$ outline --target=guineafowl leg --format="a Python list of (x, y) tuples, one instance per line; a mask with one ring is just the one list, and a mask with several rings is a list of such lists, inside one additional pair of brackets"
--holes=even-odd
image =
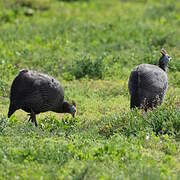
[(33, 111), (32, 109), (31, 112), (32, 122), (34, 122), (36, 127), (37, 127), (37, 124), (36, 115)]
[(30, 116), (28, 122), (30, 122), (30, 120), (33, 124), (33, 121), (32, 116), (29, 112), (28, 116)]
[(37, 126), (36, 115), (33, 111), (32, 109), (30, 114), (28, 114), (30, 117), (28, 121), (31, 121), (33, 123), (34, 121), (35, 125), (36, 126)]
[(145, 117), (147, 113), (147, 110), (146, 109), (142, 109), (141, 113), (142, 111), (142, 116)]

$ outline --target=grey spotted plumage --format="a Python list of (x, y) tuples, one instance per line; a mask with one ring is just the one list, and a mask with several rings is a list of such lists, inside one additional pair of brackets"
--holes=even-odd
[(162, 56), (159, 60), (159, 64), (158, 66), (149, 64), (142, 64), (135, 67), (131, 73), (129, 78), (128, 87), (130, 95), (130, 108), (136, 108), (134, 107), (143, 108), (146, 112), (148, 108), (152, 108), (158, 105), (161, 105), (165, 96), (168, 85), (168, 79), (166, 71), (167, 69), (168, 63), (171, 59), (171, 58), (163, 48), (161, 51)]
[(10, 117), (16, 110), (21, 109), (29, 113), (30, 117), (29, 120), (30, 120), (35, 123), (36, 127), (37, 125), (36, 118), (36, 114), (38, 114), (42, 112), (51, 111), (59, 113), (70, 113), (74, 117), (76, 110), (76, 105), (74, 101), (73, 101), (71, 105), (70, 103), (64, 100), (64, 91), (61, 85), (57, 80), (52, 77), (45, 74), (39, 73), (35, 71), (27, 70), (21, 70), (17, 76), (15, 78), (12, 84), (10, 92), (10, 104), (9, 108), (8, 117)]

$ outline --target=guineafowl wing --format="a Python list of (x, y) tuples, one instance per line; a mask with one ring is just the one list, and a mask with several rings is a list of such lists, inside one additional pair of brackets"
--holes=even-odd
[(141, 65), (138, 70), (139, 77), (138, 80), (139, 88), (140, 88), (147, 91), (151, 92), (152, 95), (161, 93), (165, 91), (167, 87), (167, 82), (168, 82), (166, 73), (158, 67), (157, 66), (146, 64), (148, 65)]
[[(148, 107), (152, 107), (158, 104), (161, 104), (165, 95), (165, 93), (167, 88), (168, 82), (166, 73), (163, 70), (156, 66), (147, 64), (149, 65), (141, 65), (139, 68), (138, 72), (139, 76), (138, 81), (138, 88), (139, 86), (138, 93), (141, 100), (141, 104), (147, 104)], [(142, 67), (144, 68), (141, 68)]]
[(50, 111), (54, 111), (58, 108), (60, 107), (60, 103), (62, 103), (64, 99), (64, 92), (58, 81), (57, 81), (53, 78), (43, 74), (34, 74), (33, 72), (32, 76), (36, 76), (33, 79), (32, 89), (35, 91), (33, 91), (27, 96), (24, 99), (25, 104), (27, 103), (33, 108), (36, 113), (41, 112)]
[(57, 81), (53, 78), (46, 75), (42, 74), (32, 71), (24, 70), (23, 72), (22, 70), (14, 80), (11, 88), (11, 92), (10, 96), (11, 104), (15, 107), (17, 107), (13, 109), (18, 109), (20, 108), (26, 111), (26, 112), (30, 112), (32, 108), (33, 110), (37, 115), (37, 113), (57, 109), (57, 105), (59, 108), (59, 104), (60, 102), (61, 104), (64, 99), (64, 92), (58, 81)]

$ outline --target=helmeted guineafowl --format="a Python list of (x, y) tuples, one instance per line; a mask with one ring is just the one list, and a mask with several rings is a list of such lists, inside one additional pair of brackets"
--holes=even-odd
[(168, 63), (171, 59), (171, 58), (164, 49), (161, 49), (161, 53), (162, 55), (160, 59), (159, 60), (159, 64), (158, 66), (149, 64), (142, 64), (135, 67), (131, 73), (130, 76), (128, 84), (128, 88), (130, 93), (131, 98), (130, 101), (130, 108), (136, 108), (134, 107), (143, 108), (146, 112), (148, 108), (152, 108), (158, 105), (161, 105), (163, 101), (168, 85), (168, 80), (166, 71), (167, 69)]
[(10, 94), (10, 104), (9, 108), (8, 117), (10, 117), (16, 110), (21, 109), (29, 113), (30, 116), (29, 121), (31, 120), (37, 127), (36, 114), (42, 113), (40, 112), (53, 111), (59, 113), (70, 113), (74, 118), (74, 116), (76, 112), (76, 105), (74, 101), (71, 104), (64, 100), (64, 91), (62, 87), (59, 82), (52, 77), (49, 76), (44, 74), (39, 73), (35, 71), (27, 70), (21, 70), (17, 76), (15, 78), (12, 84)]

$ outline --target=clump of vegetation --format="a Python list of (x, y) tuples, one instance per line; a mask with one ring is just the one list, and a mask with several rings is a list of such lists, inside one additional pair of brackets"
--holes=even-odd
[(84, 1), (85, 2), (90, 0), (58, 0), (58, 1), (71, 2), (82, 1), (83, 2)]
[(6, 117), (2, 116), (0, 116), (0, 134), (2, 134), (4, 129), (9, 126), (10, 122), (9, 121)]
[(74, 60), (72, 65), (69, 69), (70, 72), (72, 76), (73, 76), (77, 79), (79, 79), (85, 77), (93, 78), (97, 79), (101, 79), (103, 78), (105, 74), (106, 66), (103, 56), (99, 57), (97, 57), (93, 59), (89, 56), (86, 56), (86, 55)]
[(11, 1), (7, 0), (5, 4), (7, 6), (12, 9), (14, 9), (14, 10), (22, 7), (22, 8), (24, 7), (34, 9), (43, 10), (47, 10), (49, 8), (50, 2), (49, 0), (19, 0)]
[(1, 80), (0, 81), (0, 96), (4, 97), (8, 97), (9, 93), (9, 87), (7, 83)]
[(159, 108), (159, 107), (153, 110), (144, 115), (137, 109), (133, 111), (128, 113), (124, 112), (121, 114), (114, 115), (114, 114), (107, 117), (103, 117), (101, 121), (99, 121), (105, 123), (105, 125), (101, 125), (99, 131), (99, 133), (108, 137), (113, 134), (118, 133), (123, 134), (128, 137), (131, 136), (136, 136), (140, 133), (144, 132), (148, 133), (147, 132), (151, 133), (152, 131), (157, 135), (168, 134), (174, 136), (174, 137), (179, 136), (180, 129), (180, 125), (179, 121), (180, 113), (179, 109), (171, 106), (172, 107), (166, 108), (165, 107)]
[(2, 7), (0, 15), (0, 23), (3, 22), (11, 22), (15, 19), (22, 16), (22, 15), (29, 16), (33, 16), (35, 12), (35, 11), (39, 10), (40, 11), (44, 11), (50, 8), (50, 1), (48, 0), (15, 0), (13, 1), (9, 0), (5, 0), (7, 1), (2, 1), (0, 4)]

